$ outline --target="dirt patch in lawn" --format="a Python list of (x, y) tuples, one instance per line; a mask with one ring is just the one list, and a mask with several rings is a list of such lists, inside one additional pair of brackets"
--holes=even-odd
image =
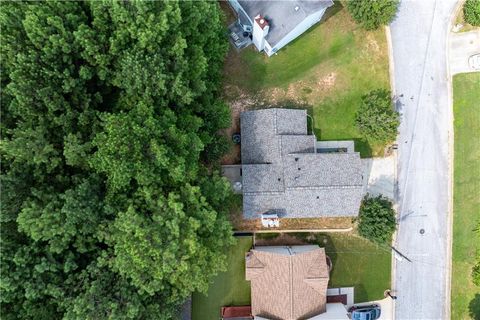
[(305, 218), (297, 219), (299, 218), (287, 219), (281, 219), (281, 229), (293, 230), (308, 229), (344, 229), (353, 227), (352, 217), (330, 217), (328, 218)]
[(335, 72), (331, 72), (324, 77), (319, 80), (318, 85), (324, 88), (332, 88), (335, 84), (337, 76), (337, 73)]
[(228, 26), (229, 25), (238, 19), (230, 6), (227, 2), (228, 1), (219, 1), (220, 7), (224, 15), (225, 22)]
[[(227, 91), (231, 91), (235, 90), (237, 93), (237, 99), (226, 102), (229, 104), (231, 113), (231, 125), (229, 128), (225, 129), (223, 133), (230, 139), (234, 133), (240, 133), (240, 116), (242, 112), (253, 108), (258, 104), (257, 100), (252, 96), (242, 92), (236, 87), (232, 87)], [(236, 144), (232, 148), (230, 152), (224, 156), (221, 160), (221, 164), (226, 165), (237, 164), (241, 163), (240, 145)]]
[(367, 34), (366, 38), (367, 48), (370, 50), (368, 51), (372, 51), (376, 53), (380, 52), (380, 47), (377, 41), (372, 35), (373, 34)]
[(338, 73), (335, 71), (325, 71), (321, 64), (312, 75), (311, 77), (293, 82), (285, 88), (281, 87), (276, 87), (264, 89), (259, 92), (256, 99), (261, 102), (260, 105), (270, 105), (282, 107), (282, 104), (288, 103), (286, 104), (306, 105), (304, 104), (313, 105), (321, 101), (331, 93), (339, 83), (338, 78)]
[(255, 239), (255, 245), (264, 246), (278, 246), (285, 245), (289, 246), (296, 245), (303, 245), (307, 244), (307, 242), (299, 238), (292, 235), (286, 233), (282, 233), (278, 234), (273, 233), (271, 234), (256, 234)]

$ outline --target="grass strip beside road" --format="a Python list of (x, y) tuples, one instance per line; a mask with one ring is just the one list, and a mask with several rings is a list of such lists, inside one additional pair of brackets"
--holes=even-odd
[(480, 244), (474, 230), (480, 219), (480, 73), (454, 75), (453, 82), (455, 146), (454, 155), (454, 187), (453, 232), (451, 312), (451, 319), (480, 319), (480, 287), (475, 286), (472, 282), (471, 272), (474, 264), (476, 251), (480, 249)]

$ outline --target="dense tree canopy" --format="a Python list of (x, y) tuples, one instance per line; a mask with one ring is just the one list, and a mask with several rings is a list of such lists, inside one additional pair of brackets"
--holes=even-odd
[(210, 276), (223, 269), (223, 249), (233, 241), (224, 203), (230, 195), (229, 186), (207, 162), (215, 159), (225, 147), (219, 145), (218, 130), (229, 124), (229, 110), (218, 97), (220, 73), (227, 46), (218, 5), (208, 1), (100, 2), (65, 1), (61, 2), (4, 2), (0, 13), (1, 33), (2, 190), (1, 231), (2, 242), (0, 299), (2, 318), (69, 319), (166, 319), (174, 317), (180, 304), (193, 290), (205, 290)]
[(369, 140), (387, 143), (395, 140), (398, 132), (398, 127), (400, 123), (398, 112), (394, 110), (390, 92), (388, 90), (378, 89), (379, 90), (374, 90), (363, 96), (359, 109), (357, 112), (355, 121), (358, 128), (363, 135)]
[(360, 235), (374, 242), (381, 244), (390, 244), (394, 232), (396, 228), (395, 212), (392, 207), (392, 202), (383, 196), (372, 197), (368, 195), (363, 200), (358, 218), (358, 230)]
[(394, 18), (398, 9), (399, 1), (397, 0), (348, 0), (346, 3), (347, 8), (354, 20), (361, 25), (367, 30), (372, 30), (377, 29), (381, 26), (389, 24)]
[(463, 6), (463, 8), (464, 18), (466, 22), (474, 26), (480, 26), (480, 0), (466, 0)]

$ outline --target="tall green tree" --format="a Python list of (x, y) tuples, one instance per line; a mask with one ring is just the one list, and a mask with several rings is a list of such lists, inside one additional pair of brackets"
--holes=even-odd
[(367, 195), (362, 202), (358, 219), (358, 230), (360, 235), (370, 240), (379, 244), (390, 244), (394, 232), (396, 228), (395, 210), (392, 207), (392, 202), (386, 198), (380, 195), (376, 197), (372, 197)]
[(399, 1), (397, 0), (347, 0), (346, 5), (348, 10), (355, 21), (367, 30), (372, 30), (377, 29), (381, 26), (388, 25), (394, 19), (398, 9)]
[(216, 132), (229, 124), (229, 109), (219, 98), (218, 91), (222, 65), (227, 46), (218, 4), (205, 1), (173, 2), (60, 2), (4, 2), (0, 14), (1, 32), (1, 113), (2, 201), (1, 220), (2, 236), (0, 299), (2, 318), (79, 319), (169, 319), (174, 317), (184, 299), (194, 290), (205, 290), (211, 276), (224, 268), (223, 249), (233, 241), (223, 202), (230, 196), (229, 184), (210, 168), (216, 157), (205, 150), (222, 150)]
[(362, 100), (359, 108), (356, 114), (355, 123), (360, 132), (369, 140), (387, 143), (395, 140), (398, 132), (398, 127), (400, 123), (398, 112), (394, 108), (391, 97), (390, 91), (382, 89), (378, 89), (370, 92), (362, 97)]

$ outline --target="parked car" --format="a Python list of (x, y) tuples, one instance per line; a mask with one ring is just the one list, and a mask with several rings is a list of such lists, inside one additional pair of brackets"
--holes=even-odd
[(375, 305), (355, 306), (352, 307), (348, 310), (351, 314), (351, 319), (354, 320), (375, 320), (379, 318), (381, 314), (381, 309), (379, 305), (377, 304), (373, 304)]
[(469, 60), (469, 65), (472, 69), (476, 70), (480, 70), (480, 54), (476, 54), (471, 56), (470, 55), (468, 62)]

